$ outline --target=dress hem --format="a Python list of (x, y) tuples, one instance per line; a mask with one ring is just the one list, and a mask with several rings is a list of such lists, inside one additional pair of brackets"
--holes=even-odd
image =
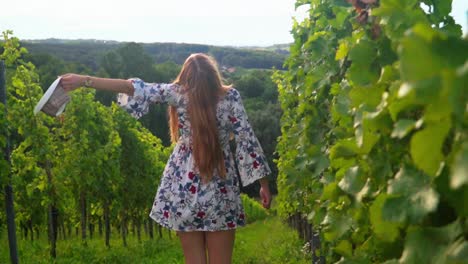
[(236, 226), (232, 228), (227, 227), (214, 230), (215, 229), (183, 229), (185, 230), (174, 228), (168, 224), (160, 221), (159, 220), (158, 218), (154, 217), (150, 214), (150, 218), (156, 222), (158, 224), (173, 231), (188, 232), (199, 231), (214, 232), (218, 231), (235, 230), (235, 229), (245, 227), (246, 224), (236, 224)]

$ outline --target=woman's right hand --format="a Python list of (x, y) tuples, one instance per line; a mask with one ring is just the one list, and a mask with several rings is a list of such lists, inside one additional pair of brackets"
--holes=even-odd
[(78, 88), (83, 86), (86, 76), (77, 74), (69, 73), (61, 76), (60, 75), (61, 78), (60, 83), (63, 88), (66, 92), (70, 92)]

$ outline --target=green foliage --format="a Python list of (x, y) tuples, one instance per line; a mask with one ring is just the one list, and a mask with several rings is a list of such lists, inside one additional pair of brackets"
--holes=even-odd
[(253, 97), (258, 97), (262, 95), (264, 91), (263, 89), (264, 87), (262, 81), (256, 76), (252, 74), (253, 75), (245, 75), (240, 78), (241, 79), (237, 81), (236, 86), (240, 88), (246, 96), (250, 98)]
[(168, 160), (170, 148), (164, 148), (160, 139), (154, 136), (131, 116), (114, 104), (112, 108), (112, 112), (117, 126), (117, 130), (122, 141), (121, 146), (120, 167), (121, 184), (112, 192), (121, 198), (120, 203), (121, 217), (131, 217), (135, 219), (144, 219), (147, 215), (147, 209), (148, 205), (153, 203), (153, 196), (141, 194), (153, 193), (157, 188), (167, 160)]
[[(154, 193), (169, 155), (170, 148), (165, 148), (159, 139), (154, 136), (137, 121), (117, 106), (107, 107), (96, 101), (94, 90), (77, 90), (70, 94), (71, 99), (64, 114), (57, 118), (53, 118), (41, 113), (34, 115), (33, 110), (43, 93), (39, 83), (39, 77), (33, 64), (22, 59), (28, 52), (20, 47), (18, 39), (10, 36), (11, 32), (4, 32), (3, 51), (0, 57), (7, 62), (8, 117), (4, 115), (4, 108), (1, 104), (0, 124), (9, 124), (1, 128), (0, 145), (4, 147), (6, 130), (10, 133), (12, 144), (11, 167), (17, 225), (25, 237), (30, 236), (32, 240), (37, 230), (51, 226), (52, 219), (48, 216), (50, 212), (58, 215), (57, 224), (63, 227), (77, 228), (81, 222), (82, 234), (89, 233), (88, 229), (109, 218), (111, 226), (126, 227), (130, 224), (140, 227), (148, 217), (146, 211), (153, 202)], [(9, 171), (8, 166), (2, 159), (0, 163), (1, 169), (1, 182), (3, 187)], [(0, 218), (3, 219), (3, 209)]]
[(114, 77), (119, 77), (128, 78), (137, 76), (145, 80), (148, 80), (155, 77), (154, 70), (152, 67), (152, 60), (150, 56), (146, 52), (140, 44), (134, 43), (129, 43), (122, 46), (117, 49), (116, 52), (121, 63), (119, 64), (111, 64), (114, 66), (120, 67), (121, 71), (120, 70), (119, 76), (111, 76)]
[(268, 215), (268, 212), (262, 207), (260, 203), (246, 195), (247, 194), (241, 194), (241, 198), (244, 209), (246, 215), (247, 223), (251, 223), (256, 221), (265, 219)]
[(156, 78), (155, 82), (168, 83), (170, 83), (174, 81), (176, 77), (179, 73), (181, 69), (181, 66), (171, 61), (166, 62), (154, 65), (155, 74), (154, 78)]
[[(328, 262), (365, 263), (459, 263), (466, 261), (467, 233), (466, 225), (468, 193), (467, 153), (468, 135), (468, 91), (466, 85), (468, 78), (468, 41), (461, 38), (460, 28), (449, 15), (452, 1), (425, 1), (382, 0), (356, 8), (343, 0), (309, 1), (298, 1), (296, 5), (311, 4), (309, 17), (293, 26), (294, 41), (286, 65), (289, 71), (275, 74), (275, 79), (279, 87), (281, 105), (284, 112), (281, 122), (281, 135), (277, 150), (280, 157), (278, 161), (279, 213), (285, 217), (297, 213), (305, 214), (321, 232), (322, 248), (320, 253)], [(422, 10), (421, 3), (430, 7), (428, 11)]]
[(29, 220), (33, 226), (45, 222), (40, 212), (42, 207), (53, 204), (56, 199), (53, 190), (55, 186), (48, 173), (55, 162), (56, 146), (56, 138), (49, 133), (55, 122), (50, 117), (39, 118), (33, 115), (33, 107), (42, 95), (42, 90), (38, 84), (38, 76), (32, 63), (27, 63), (20, 58), (28, 51), (20, 47), (18, 38), (10, 37), (11, 32), (6, 31), (3, 35), (4, 39), (4, 51), (0, 57), (6, 61), (8, 73), (6, 82), (8, 105), (8, 114), (4, 122), (8, 122), (8, 127), (12, 144), (11, 162), (12, 186), (19, 191), (15, 197), (16, 218), (21, 224)]

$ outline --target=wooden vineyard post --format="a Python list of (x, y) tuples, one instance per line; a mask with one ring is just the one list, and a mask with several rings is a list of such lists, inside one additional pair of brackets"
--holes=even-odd
[[(8, 175), (8, 181), (5, 185), (5, 197), (7, 221), (8, 237), (11, 263), (18, 263), (16, 232), (14, 217), (13, 196), (13, 192), (11, 184), (11, 170), (9, 170)], [(7, 115), (7, 93), (5, 83), (5, 64), (2, 59), (0, 62), (0, 102), (4, 104), (5, 110), (5, 119)], [(9, 140), (8, 125), (5, 129), (6, 145), (4, 151), (4, 157), (9, 167), (11, 163), (10, 160), (10, 144)]]

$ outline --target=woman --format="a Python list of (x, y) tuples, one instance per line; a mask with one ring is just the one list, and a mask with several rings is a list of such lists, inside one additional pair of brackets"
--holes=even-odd
[[(150, 103), (169, 103), (169, 122), (172, 141), (176, 143), (163, 174), (150, 215), (158, 223), (177, 232), (180, 239), (186, 263), (213, 263), (231, 263), (236, 228), (245, 225), (244, 211), (240, 198), (239, 184), (236, 175), (236, 165), (240, 175), (241, 182), (245, 186), (259, 180), (261, 186), (260, 191), (263, 207), (270, 208), (271, 197), (266, 176), (271, 173), (262, 149), (250, 125), (239, 93), (236, 89), (223, 85), (219, 71), (214, 60), (205, 54), (193, 54), (187, 58), (176, 80), (170, 84), (146, 83), (139, 79), (126, 80), (101, 78), (72, 74), (62, 75), (61, 84), (67, 92), (82, 86), (103, 90), (109, 90), (119, 93), (117, 102), (136, 118), (146, 114)], [(236, 143), (236, 151), (235, 155), (230, 151), (229, 141), (232, 134)]]

